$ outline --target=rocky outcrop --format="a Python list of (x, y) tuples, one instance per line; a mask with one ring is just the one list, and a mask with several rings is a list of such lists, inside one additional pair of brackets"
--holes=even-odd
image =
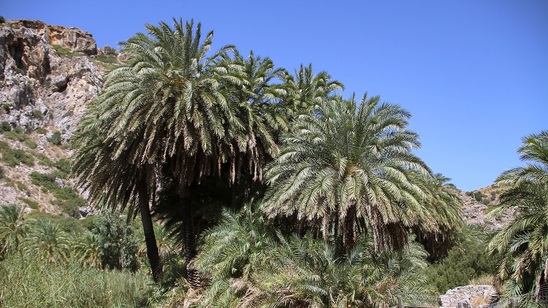
[[(21, 163), (9, 165), (0, 150), (0, 166), (4, 175), (0, 180), (0, 205), (12, 203), (24, 205), (23, 200), (35, 201), (41, 209), (52, 213), (58, 211), (53, 195), (33, 184), (30, 176), (31, 172), (50, 173), (56, 169), (50, 164), (70, 155), (70, 151), (49, 141), (61, 136), (62, 144), (71, 138), (87, 105), (102, 89), (104, 69), (96, 57), (98, 50), (92, 35), (80, 29), (47, 25), (41, 21), (25, 20), (10, 20), (0, 25), (0, 127), (5, 128), (7, 124), (13, 130), (24, 131), (31, 142), (24, 142), (6, 137), (5, 133), (0, 135), (0, 141), (9, 144), (9, 149), (33, 156), (35, 163), (27, 165)], [(61, 184), (72, 186), (72, 179), (63, 179)], [(44, 156), (50, 163), (39, 162)], [(111, 56), (116, 60), (116, 55)]]
[(465, 192), (459, 191), (459, 196), (463, 203), (462, 210), (462, 215), (463, 219), (467, 224), (472, 225), (481, 225), (491, 230), (499, 230), (503, 228), (505, 224), (511, 221), (516, 214), (514, 210), (510, 210), (503, 215), (499, 216), (493, 216), (487, 215), (489, 209), (489, 205), (484, 204), (467, 195)]
[(93, 55), (97, 54), (97, 45), (95, 40), (91, 34), (78, 28), (53, 25), (48, 25), (41, 21), (35, 20), (9, 20), (6, 25), (16, 29), (29, 29), (35, 33), (40, 35), (49, 45), (56, 45), (61, 46), (75, 52), (81, 52), (86, 55)]
[(14, 127), (22, 127), (28, 132), (40, 127), (50, 127), (54, 130), (62, 132), (65, 139), (70, 137), (85, 108), (86, 103), (98, 94), (102, 87), (101, 70), (87, 56), (97, 54), (96, 42), (90, 34), (79, 29), (47, 25), (41, 21), (20, 20), (5, 22), (0, 30), (0, 81), (3, 86), (0, 92), (0, 121), (7, 121)]
[(467, 286), (463, 286), (457, 287), (446, 292), (446, 294), (440, 296), (438, 301), (439, 301), (440, 308), (474, 308), (489, 307), (489, 304), (493, 302), (499, 297), (496, 288), (491, 285), (469, 285)]

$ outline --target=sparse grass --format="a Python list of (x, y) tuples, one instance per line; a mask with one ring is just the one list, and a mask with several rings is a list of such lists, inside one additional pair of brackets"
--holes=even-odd
[(18, 190), (23, 191), (21, 192), (29, 193), (30, 191), (26, 184), (23, 183), (18, 181), (15, 181), (15, 184)]
[(54, 162), (48, 157), (44, 154), (42, 153), (38, 153), (35, 155), (38, 160), (38, 164), (45, 166), (51, 167), (55, 165), (55, 162)]
[(75, 52), (71, 50), (68, 48), (57, 45), (53, 44), (55, 45), (51, 45), (55, 51), (57, 55), (64, 57), (71, 58), (77, 56), (83, 56), (83, 54), (78, 52)]
[(38, 127), (35, 131), (39, 134), (43, 135), (47, 134), (48, 130), (42, 127)]
[(27, 205), (32, 209), (37, 210), (39, 209), (39, 203), (36, 201), (32, 199), (21, 197), (18, 198), (18, 199), (23, 202)]
[(78, 192), (73, 187), (67, 186), (62, 187), (57, 184), (55, 174), (49, 173), (32, 172), (30, 175), (32, 183), (42, 187), (53, 194), (56, 199), (53, 203), (60, 207), (61, 210), (72, 217), (80, 217), (79, 208), (87, 205), (87, 201), (79, 196)]
[(18, 149), (12, 149), (8, 143), (0, 140), (0, 154), (2, 155), (2, 159), (8, 166), (13, 167), (18, 165), (22, 163), (28, 166), (34, 166), (34, 159), (32, 155), (22, 150)]

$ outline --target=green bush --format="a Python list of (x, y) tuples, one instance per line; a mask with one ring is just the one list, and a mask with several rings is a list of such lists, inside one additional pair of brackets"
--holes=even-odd
[(481, 227), (467, 227), (459, 236), (458, 244), (449, 251), (447, 257), (435, 264), (428, 266), (423, 273), (427, 276), (430, 283), (440, 294), (444, 294), (448, 290), (458, 286), (467, 285), (470, 280), (483, 276), (494, 274), (496, 263), (494, 259), (487, 256), (486, 250), (487, 244), (491, 238), (491, 234)]
[(32, 111), (33, 116), (36, 118), (41, 119), (43, 116), (42, 112), (40, 110), (36, 109)]
[(3, 179), (5, 176), (5, 172), (2, 166), (0, 166), (0, 179)]
[(12, 128), (9, 122), (5, 121), (1, 121), (3, 122), (0, 122), (0, 132), (4, 132), (11, 131)]
[(95, 219), (94, 226), (92, 232), (97, 235), (100, 249), (99, 256), (101, 259), (103, 268), (118, 269), (129, 269), (136, 272), (138, 265), (137, 253), (138, 249), (138, 241), (133, 227), (118, 217), (111, 214), (106, 214)]
[(36, 131), (37, 133), (42, 135), (47, 134), (48, 131), (44, 128), (40, 127), (36, 129)]
[(5, 18), (2, 16), (0, 16), (0, 24), (6, 23), (5, 22)]
[(48, 141), (53, 144), (58, 146), (62, 144), (62, 137), (60, 132), (59, 131), (55, 131), (49, 139), (48, 137)]
[(31, 167), (34, 166), (34, 157), (30, 154), (25, 152), (25, 151), (18, 149), (12, 151), (14, 156), (18, 161), (19, 162)]
[(41, 165), (51, 167), (55, 165), (55, 163), (48, 157), (42, 153), (38, 153), (37, 155), (36, 153), (36, 158), (38, 159), (38, 163)]

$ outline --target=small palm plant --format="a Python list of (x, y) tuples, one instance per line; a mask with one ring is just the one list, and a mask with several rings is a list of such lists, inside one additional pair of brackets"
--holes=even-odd
[(0, 207), (0, 258), (8, 254), (11, 254), (18, 250), (21, 242), (27, 233), (28, 227), (24, 222), (24, 208), (16, 205), (5, 205)]
[(38, 258), (44, 261), (44, 262), (56, 264), (66, 261), (69, 256), (71, 251), (69, 235), (61, 229), (59, 225), (47, 220), (37, 220), (30, 225), (30, 230), (24, 242), (24, 252), (27, 257)]

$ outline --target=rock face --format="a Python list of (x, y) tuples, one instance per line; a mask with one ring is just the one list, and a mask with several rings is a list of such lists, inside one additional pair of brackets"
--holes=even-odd
[(459, 196), (463, 203), (462, 211), (462, 215), (463, 219), (467, 224), (472, 225), (482, 225), (491, 230), (499, 230), (503, 228), (505, 224), (511, 221), (515, 215), (515, 211), (511, 210), (499, 217), (492, 217), (487, 215), (488, 209), (489, 211), (489, 206), (479, 202), (469, 196), (465, 192), (459, 192)]
[(0, 121), (7, 121), (14, 127), (22, 127), (28, 132), (40, 127), (54, 127), (54, 130), (61, 131), (65, 140), (71, 136), (87, 102), (98, 94), (102, 87), (101, 70), (86, 56), (98, 54), (96, 43), (90, 34), (79, 29), (56, 26), (49, 26), (40, 21), (23, 20), (5, 22), (0, 29), (0, 81), (3, 85), (0, 92)]
[(466, 286), (462, 286), (449, 290), (446, 294), (439, 297), (439, 302), (440, 308), (473, 308), (488, 307), (498, 295), (494, 286), (490, 285), (470, 285)]
[[(50, 173), (56, 170), (51, 164), (70, 155), (70, 151), (62, 146), (73, 134), (88, 102), (94, 98), (102, 89), (104, 70), (102, 63), (96, 57), (99, 51), (96, 43), (91, 34), (76, 28), (46, 25), (44, 22), (31, 20), (9, 20), (0, 25), (0, 128), (5, 130), (6, 125), (12, 130), (23, 131), (31, 141), (26, 143), (0, 134), (0, 140), (4, 145), (9, 144), (10, 151), (18, 151), (34, 158), (34, 164), (13, 163), (9, 165), (0, 148), (0, 166), (2, 173), (0, 177), (0, 204), (23, 204), (22, 200), (32, 199), (43, 209), (49, 212), (58, 212), (52, 195), (33, 184), (30, 176), (31, 172)], [(71, 179), (56, 179), (57, 184), (62, 187), (74, 183)], [(54, 136), (62, 140), (55, 145), (49, 141)], [(111, 48), (110, 53), (117, 53)], [(112, 55), (113, 60), (117, 55)]]

